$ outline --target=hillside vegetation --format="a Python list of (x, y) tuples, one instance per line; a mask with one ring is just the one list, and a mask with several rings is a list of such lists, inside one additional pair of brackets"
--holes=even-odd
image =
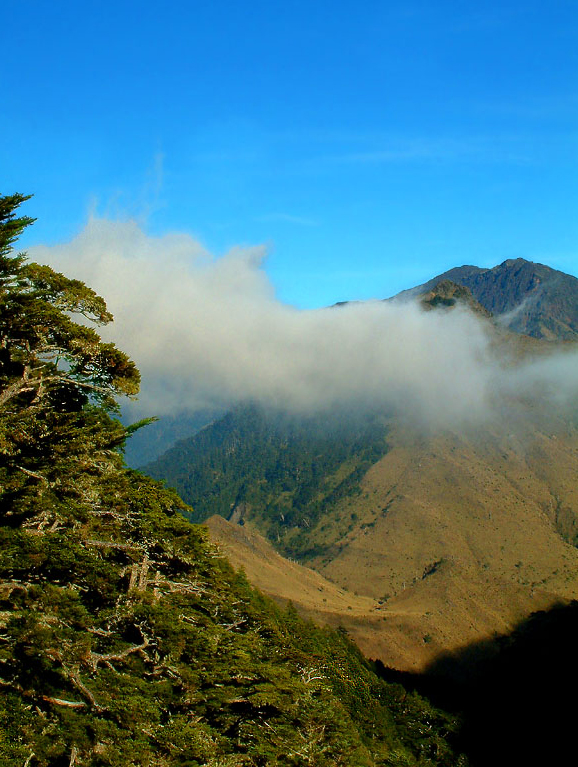
[(119, 450), (131, 433), (115, 418), (115, 396), (138, 392), (139, 375), (133, 363), (113, 345), (102, 343), (93, 326), (112, 320), (102, 299), (81, 283), (13, 254), (12, 243), (30, 219), (15, 214), (25, 197), (0, 197), (0, 483), (2, 492), (0, 535), (0, 763), (8, 767), (126, 767), (312, 765), (464, 765), (450, 745), (456, 722), (415, 694), (380, 680), (344, 634), (303, 622), (292, 609), (281, 610), (252, 589), (207, 540), (205, 531), (183, 518), (192, 511), (173, 493), (147, 477), (125, 468)]

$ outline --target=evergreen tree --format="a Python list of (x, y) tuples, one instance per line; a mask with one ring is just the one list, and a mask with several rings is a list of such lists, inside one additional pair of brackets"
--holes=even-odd
[(93, 474), (108, 465), (108, 453), (126, 438), (121, 425), (106, 416), (116, 410), (115, 395), (138, 392), (139, 374), (133, 362), (112, 344), (102, 342), (93, 325), (102, 325), (112, 320), (104, 301), (80, 281), (67, 278), (47, 267), (27, 262), (23, 254), (13, 255), (12, 242), (33, 219), (15, 216), (18, 206), (28, 198), (17, 194), (0, 199), (0, 454), (3, 459), (2, 480), (6, 513), (22, 516), (37, 513), (37, 498), (53, 491), (53, 502), (60, 506), (66, 491), (73, 496), (81, 496), (86, 489), (86, 470)]

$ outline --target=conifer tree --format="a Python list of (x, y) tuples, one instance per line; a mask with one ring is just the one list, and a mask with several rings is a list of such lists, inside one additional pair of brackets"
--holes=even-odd
[(12, 253), (12, 244), (25, 227), (32, 223), (33, 218), (16, 216), (18, 207), (27, 197), (16, 194), (0, 198), (0, 454), (3, 460), (2, 476), (4, 493), (10, 496), (11, 513), (30, 513), (26, 500), (67, 480), (70, 490), (90, 463), (97, 469), (103, 453), (122, 443), (126, 435), (120, 424), (105, 417), (116, 410), (115, 396), (121, 394), (133, 395), (138, 391), (139, 374), (133, 362), (112, 344), (102, 342), (94, 327), (112, 321), (103, 299), (80, 281), (67, 278), (49, 267), (27, 262), (24, 255)]

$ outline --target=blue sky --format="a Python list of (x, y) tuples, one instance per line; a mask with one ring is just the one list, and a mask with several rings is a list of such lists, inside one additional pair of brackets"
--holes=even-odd
[(492, 266), (507, 258), (525, 257), (578, 275), (578, 12), (577, 2), (435, 2), (238, 2), (192, 2), (21, 0), (2, 8), (3, 96), (1, 103), (0, 192), (35, 193), (25, 212), (38, 218), (22, 245), (65, 243), (82, 230), (90, 213), (110, 219), (135, 218), (150, 236), (189, 232), (217, 255), (238, 244), (268, 244), (266, 269), (281, 301), (308, 309), (341, 300), (385, 297), (462, 263)]

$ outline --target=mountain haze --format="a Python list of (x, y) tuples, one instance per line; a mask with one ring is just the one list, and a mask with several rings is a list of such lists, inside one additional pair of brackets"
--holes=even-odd
[[(254, 406), (240, 407), (189, 440), (182, 441), (147, 469), (154, 477), (166, 479), (195, 509), (195, 521), (212, 518), (207, 524), (232, 560), (244, 566), (251, 580), (279, 600), (290, 599), (306, 613), (335, 626), (342, 622), (365, 653), (401, 670), (423, 668), (440, 653), (505, 632), (534, 611), (578, 597), (578, 492), (575, 481), (578, 452), (578, 429), (572, 407), (512, 392), (499, 403), (496, 418), (470, 426), (423, 429), (393, 414), (378, 412), (324, 414), (314, 420), (288, 419)], [(548, 369), (559, 348), (552, 336), (567, 339), (568, 324), (550, 324), (550, 340), (518, 333), (490, 320), (490, 311), (468, 285), (445, 279), (415, 289), (423, 308), (434, 313), (466, 308), (486, 325), (492, 347), (514, 371), (521, 361), (538, 361)], [(477, 292), (494, 310), (505, 309), (538, 285), (528, 262), (507, 262), (495, 271), (464, 267), (443, 275), (471, 279), (493, 272), (485, 289)], [(565, 287), (557, 300), (551, 270), (544, 266), (550, 306), (563, 306), (569, 298)], [(283, 562), (283, 555), (308, 566), (300, 593), (296, 562)], [(311, 568), (326, 580), (316, 588), (311, 585)], [(215, 513), (234, 524), (217, 524)], [(239, 524), (246, 526), (248, 533), (236, 533)]]

